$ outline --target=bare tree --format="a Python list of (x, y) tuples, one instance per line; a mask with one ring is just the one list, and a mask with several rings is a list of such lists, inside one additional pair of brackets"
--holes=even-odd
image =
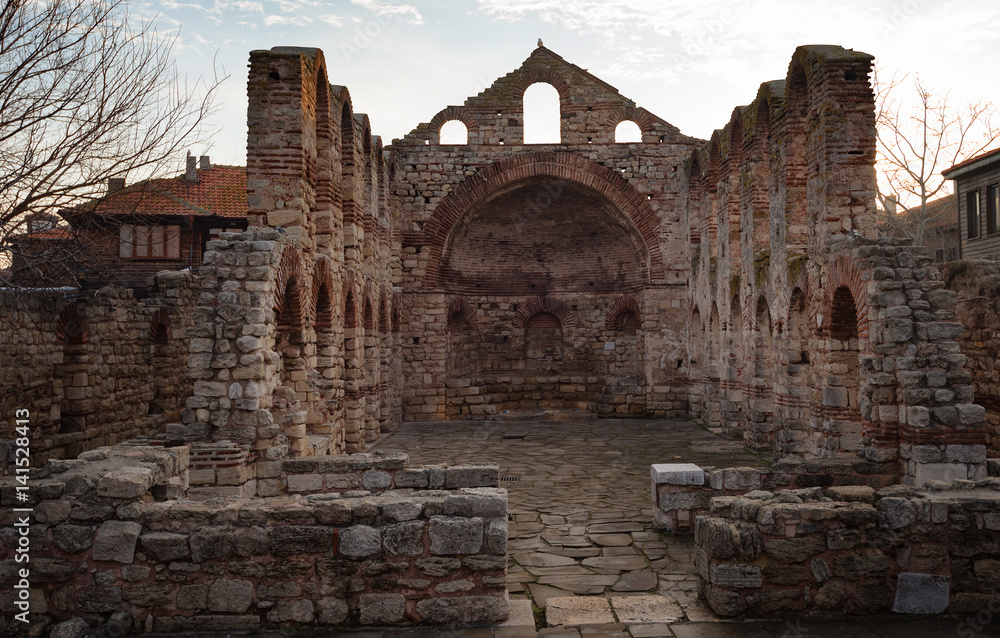
[(878, 166), (881, 176), (878, 197), (883, 214), (883, 220), (895, 233), (912, 239), (915, 245), (922, 245), (927, 224), (949, 211), (945, 207), (928, 207), (928, 203), (948, 193), (941, 171), (982, 152), (1000, 138), (1000, 128), (995, 127), (996, 109), (992, 102), (985, 100), (957, 107), (950, 105), (948, 93), (938, 94), (924, 86), (918, 76), (913, 79), (916, 102), (900, 96), (908, 77), (894, 78), (887, 84), (881, 84), (876, 73), (874, 81), (878, 135)]
[[(69, 209), (81, 210), (107, 196), (109, 178), (159, 177), (187, 146), (203, 141), (205, 117), (211, 112), (213, 95), (221, 80), (216, 75), (211, 82), (198, 82), (191, 88), (179, 77), (170, 55), (175, 38), (161, 36), (150, 19), (137, 20), (128, 13), (127, 0), (8, 0), (0, 11), (0, 266), (9, 266), (25, 235), (30, 221)], [(0, 285), (11, 286), (9, 271), (0, 276)], [(62, 229), (72, 242), (74, 229)]]

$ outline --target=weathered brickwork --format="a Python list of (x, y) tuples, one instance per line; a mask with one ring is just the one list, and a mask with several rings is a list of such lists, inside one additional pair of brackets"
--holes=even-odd
[[(973, 403), (973, 390), (957, 340), (963, 328), (955, 320), (955, 294), (947, 290), (926, 252), (891, 240), (874, 239), (875, 127), (873, 95), (868, 80), (872, 57), (837, 47), (810, 46), (797, 49), (785, 80), (763, 84), (753, 105), (735, 109), (730, 123), (691, 157), (688, 206), (691, 266), (690, 307), (691, 413), (760, 449), (772, 449), (777, 456), (827, 457), (860, 454), (875, 462), (898, 458), (907, 482), (920, 484), (931, 478), (976, 478), (982, 474), (984, 409)], [(973, 449), (970, 457), (950, 458), (945, 448), (949, 442)]]

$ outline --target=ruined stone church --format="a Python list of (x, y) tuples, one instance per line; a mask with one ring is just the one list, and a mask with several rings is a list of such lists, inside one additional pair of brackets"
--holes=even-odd
[[(758, 450), (804, 457), (863, 456), (877, 462), (895, 462), (909, 481), (982, 475), (986, 451), (985, 410), (976, 403), (955, 317), (956, 297), (921, 250), (878, 237), (875, 221), (875, 128), (869, 55), (829, 45), (796, 49), (785, 80), (763, 83), (752, 104), (735, 108), (729, 121), (706, 141), (695, 139), (628, 99), (607, 83), (540, 45), (518, 68), (460, 106), (449, 106), (385, 148), (344, 87), (333, 85), (321, 50), (285, 47), (250, 53), (247, 176), (248, 231), (223, 233), (206, 244), (197, 273), (160, 273), (145, 299), (135, 300), (126, 289), (63, 302), (62, 314), (43, 317), (12, 309), (11, 326), (34, 325), (28, 339), (11, 327), (10, 355), (54, 364), (6, 374), (4, 403), (33, 402), (43, 437), (35, 452), (43, 461), (159, 431), (172, 441), (228, 444), (246, 460), (359, 451), (401, 421), (516, 418), (695, 417)], [(559, 143), (525, 144), (523, 94), (538, 82), (559, 92)], [(440, 143), (441, 128), (457, 121), (467, 133), (463, 144)], [(623, 121), (636, 124), (642, 141), (618, 143), (614, 131)], [(136, 337), (127, 349), (115, 335)]]
[[(875, 117), (870, 55), (833, 46), (803, 46), (794, 51), (786, 79), (768, 82), (706, 141), (689, 137), (594, 76), (540, 45), (521, 66), (460, 106), (450, 106), (385, 147), (318, 49), (279, 47), (250, 54), (246, 183), (247, 231), (218, 232), (191, 271), (160, 271), (144, 294), (113, 286), (28, 304), (0, 298), (1, 406), (7, 416), (28, 408), (33, 464), (30, 502), (38, 522), (35, 601), (49, 620), (126, 613), (149, 631), (248, 630), (297, 624), (491, 623), (506, 618), (507, 502), (496, 465), (407, 467), (405, 455), (362, 454), (383, 434), (405, 421), (524, 419), (543, 429), (546, 420), (608, 417), (691, 418), (786, 463), (775, 469), (684, 474), (680, 483), (653, 469), (659, 519), (689, 530), (712, 495), (825, 485), (858, 487), (870, 504), (846, 503), (843, 511), (872, 510), (851, 522), (874, 534), (874, 488), (960, 480), (980, 489), (998, 451), (997, 312), (979, 304), (1000, 289), (996, 268), (976, 282), (974, 265), (944, 272), (966, 290), (959, 298), (923, 249), (879, 236), (875, 221)], [(761, 586), (760, 535), (812, 534), (827, 549), (808, 516), (789, 509), (787, 525), (704, 519), (720, 533), (699, 539), (706, 595), (716, 613), (768, 612), (746, 593)], [(957, 565), (975, 555), (994, 564), (997, 511), (977, 528), (963, 509), (934, 508), (886, 497), (893, 529), (951, 520)], [(559, 95), (559, 142), (525, 144), (523, 95), (536, 82), (552, 86)], [(747, 557), (712, 549), (738, 532), (758, 541), (742, 545)], [(814, 599), (796, 589), (778, 609), (805, 609)], [(441, 143), (442, 126), (464, 126), (465, 143)], [(642, 141), (617, 142), (616, 127), (634, 122)], [(879, 592), (894, 583), (901, 564), (878, 573)], [(5, 444), (0, 470), (13, 475), (13, 446)], [(5, 505), (19, 487), (7, 475), (0, 480)], [(740, 575), (736, 581), (708, 580), (711, 569)], [(961, 577), (954, 591), (980, 591)], [(13, 419), (2, 439), (16, 439)]]

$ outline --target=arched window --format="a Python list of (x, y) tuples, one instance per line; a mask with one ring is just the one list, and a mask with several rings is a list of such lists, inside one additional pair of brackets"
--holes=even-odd
[(558, 91), (549, 83), (537, 82), (528, 87), (524, 92), (523, 101), (524, 129), (524, 144), (557, 144), (561, 142), (561, 128), (560, 103)]
[(468, 144), (468, 128), (461, 120), (449, 120), (442, 125), (439, 132), (439, 136), (440, 144), (446, 145), (463, 145)]
[(562, 359), (563, 336), (561, 322), (557, 316), (551, 313), (542, 311), (531, 316), (525, 324), (525, 358), (529, 360), (546, 360), (554, 362)]
[(615, 143), (637, 143), (642, 141), (642, 132), (638, 124), (630, 120), (624, 120), (617, 125), (615, 132)]

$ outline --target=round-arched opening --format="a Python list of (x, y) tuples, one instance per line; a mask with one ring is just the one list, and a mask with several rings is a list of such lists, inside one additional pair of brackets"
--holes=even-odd
[(468, 128), (461, 120), (449, 120), (442, 125), (439, 132), (439, 140), (441, 145), (464, 145), (468, 144)]
[(441, 260), (441, 279), (451, 292), (478, 294), (513, 294), (542, 295), (567, 292), (586, 293), (618, 293), (639, 290), (648, 280), (648, 251), (643, 240), (629, 218), (601, 194), (574, 182), (553, 178), (535, 178), (516, 183), (494, 193), (469, 210), (451, 229)]
[(624, 120), (616, 126), (615, 133), (615, 143), (638, 143), (642, 142), (642, 132), (638, 124), (630, 120)]
[(557, 144), (561, 142), (561, 131), (560, 98), (557, 89), (550, 84), (543, 82), (536, 82), (526, 89), (523, 96), (524, 134), (524, 144)]

